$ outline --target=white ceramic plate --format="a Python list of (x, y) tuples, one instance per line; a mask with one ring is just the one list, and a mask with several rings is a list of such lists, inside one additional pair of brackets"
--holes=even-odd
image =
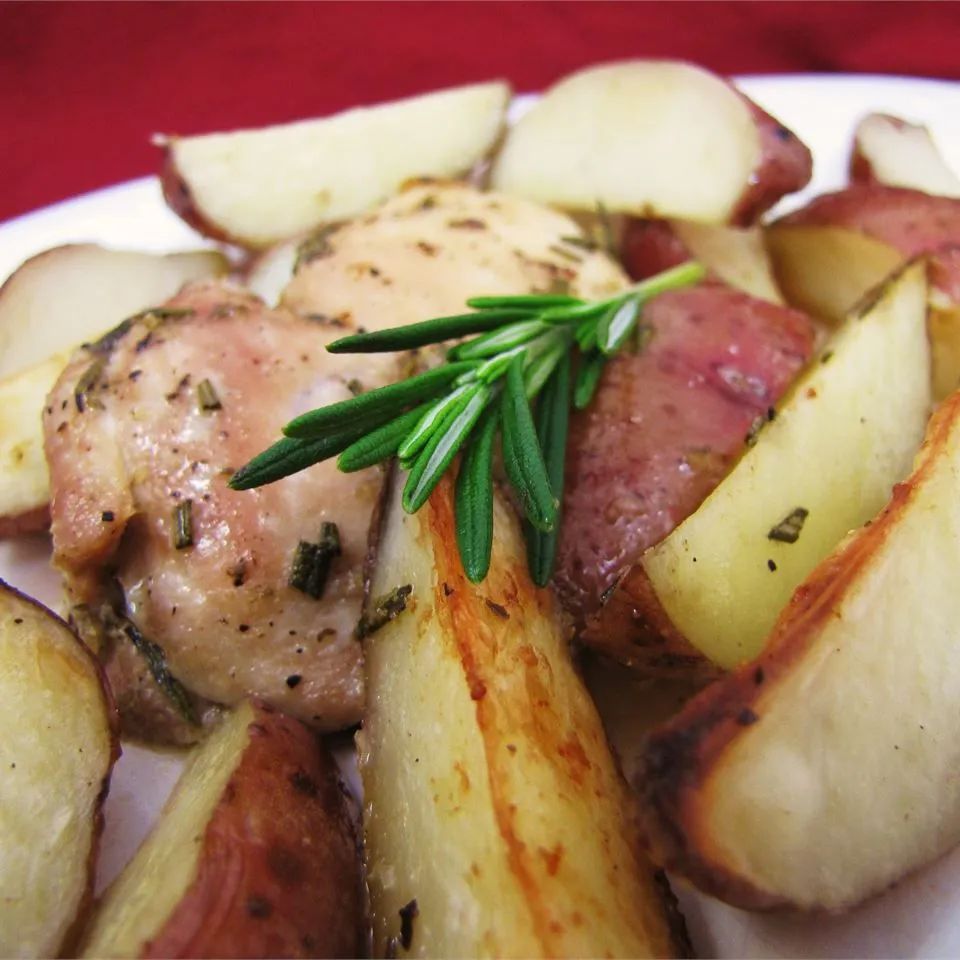
[[(772, 917), (744, 913), (684, 889), (679, 891), (698, 955), (738, 957), (932, 957), (960, 955), (960, 849), (861, 908), (843, 917)], [(785, 123), (812, 148), (815, 159), (814, 179), (808, 189), (784, 202), (784, 208), (798, 206), (806, 196), (843, 185), (853, 124), (863, 113), (879, 110), (930, 126), (946, 159), (960, 171), (960, 85), (928, 80), (882, 77), (799, 76), (742, 78), (741, 89)], [(27, 256), (64, 242), (95, 241), (109, 246), (160, 252), (198, 247), (204, 242), (165, 207), (157, 181), (147, 177), (82, 196), (0, 225), (0, 278), (6, 278)], [(99, 886), (108, 881), (132, 853), (160, 808), (181, 766), (178, 755), (156, 753), (127, 745), (114, 773), (108, 805)], [(45, 537), (0, 543), (0, 576), (57, 609), (60, 605), (59, 586), (48, 566), (49, 546)]]

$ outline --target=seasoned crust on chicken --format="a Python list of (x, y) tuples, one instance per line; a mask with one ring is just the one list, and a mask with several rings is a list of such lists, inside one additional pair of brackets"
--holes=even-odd
[(465, 301), (473, 296), (570, 290), (575, 295), (599, 299), (626, 287), (628, 280), (618, 265), (604, 253), (583, 249), (580, 228), (567, 215), (519, 198), (476, 189), (461, 183), (416, 182), (367, 217), (319, 233), (301, 247), (300, 263), (282, 298), (283, 305), (300, 313), (320, 313), (347, 328), (372, 330), (466, 311)]
[[(361, 600), (360, 570), (370, 513), (381, 483), (376, 469), (346, 476), (328, 462), (253, 492), (235, 493), (226, 485), (232, 471), (275, 440), (284, 421), (306, 409), (350, 396), (341, 365), (322, 349), (330, 334), (320, 324), (284, 311), (268, 311), (259, 299), (220, 283), (190, 286), (160, 310), (136, 319), (104, 343), (79, 351), (54, 388), (45, 411), (46, 452), (51, 467), (54, 562), (64, 573), (71, 601), (97, 616), (107, 640), (101, 651), (123, 707), (125, 730), (158, 739), (184, 741), (182, 701), (165, 724), (159, 723), (156, 696), (137, 695), (144, 671), (131, 668), (130, 642), (157, 673), (157, 650), (174, 683), (209, 701), (229, 705), (251, 694), (322, 729), (337, 729), (358, 721), (363, 699), (359, 645), (353, 635)], [(338, 524), (343, 554), (333, 562), (324, 598), (317, 600), (288, 585), (292, 558), (300, 540), (316, 540), (323, 521)], [(190, 513), (193, 544), (176, 548), (174, 527)], [(219, 407), (206, 410), (197, 389), (208, 380)]]

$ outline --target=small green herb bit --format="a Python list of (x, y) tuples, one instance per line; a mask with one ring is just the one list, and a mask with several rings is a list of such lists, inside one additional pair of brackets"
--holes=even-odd
[(159, 688), (172, 703), (184, 720), (195, 726), (199, 726), (199, 720), (189, 695), (181, 683), (170, 673), (164, 651), (159, 645), (145, 637), (133, 623), (123, 618), (121, 629), (136, 650), (143, 658), (151, 675)]
[(341, 556), (342, 550), (337, 523), (323, 522), (319, 539), (316, 543), (300, 540), (294, 554), (289, 581), (290, 586), (316, 599), (320, 599), (323, 595), (329, 575), (330, 566), (335, 558)]
[(216, 391), (213, 385), (209, 379), (206, 378), (198, 384), (197, 389), (198, 405), (202, 411), (214, 411), (222, 409), (222, 404)]
[[(706, 272), (692, 261), (651, 277), (604, 300), (588, 301), (565, 292), (471, 297), (466, 304), (475, 311), (343, 338), (327, 346), (332, 353), (360, 353), (403, 350), (473, 336), (451, 348), (446, 362), (413, 377), (298, 416), (283, 428), (286, 436), (231, 476), (230, 487), (238, 490), (261, 486), (339, 454), (338, 468), (346, 472), (366, 468), (395, 455), (409, 472), (401, 495), (403, 508), (412, 514), (421, 508), (462, 449), (455, 494), (457, 544), (468, 579), (480, 583), (489, 569), (493, 537), (493, 463), (496, 434), (500, 434), (504, 468), (528, 523), (528, 556), (532, 578), (541, 586), (550, 580), (555, 557), (570, 407), (582, 410), (593, 400), (607, 359), (623, 349), (642, 349), (653, 329), (643, 322), (644, 307), (656, 294), (697, 284)], [(297, 569), (310, 570), (309, 544), (303, 545)], [(367, 617), (357, 629), (364, 636), (374, 622)], [(403, 601), (407, 587), (393, 592)], [(578, 356), (573, 386), (574, 353)]]
[(177, 504), (173, 512), (173, 543), (176, 550), (186, 549), (194, 545), (193, 509), (193, 500), (187, 499)]
[(356, 634), (361, 640), (369, 637), (387, 623), (393, 620), (406, 609), (407, 599), (412, 592), (412, 585), (408, 584), (394, 588), (388, 593), (372, 601), (369, 607), (362, 616), (356, 628)]
[(768, 534), (768, 539), (793, 545), (798, 539), (810, 512), (804, 507), (798, 507), (793, 510), (782, 520), (771, 529)]
[(74, 397), (77, 410), (82, 413), (89, 408), (95, 408), (99, 409), (103, 406), (97, 398), (90, 396), (90, 393), (96, 385), (105, 368), (105, 360), (101, 357), (97, 357), (88, 366), (78, 380), (74, 389)]

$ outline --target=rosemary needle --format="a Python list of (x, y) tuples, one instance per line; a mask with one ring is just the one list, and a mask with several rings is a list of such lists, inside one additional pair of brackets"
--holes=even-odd
[(488, 572), (492, 553), (493, 533), (493, 459), (495, 437), (499, 422), (499, 409), (495, 404), (488, 407), (465, 446), (455, 486), (455, 513), (458, 550), (468, 579), (475, 583), (481, 582)]
[(574, 392), (573, 404), (576, 410), (583, 410), (590, 404), (599, 382), (600, 377), (607, 360), (606, 356), (599, 351), (581, 358), (580, 366), (578, 370)]
[(548, 531), (552, 529), (557, 519), (558, 503), (553, 494), (523, 383), (522, 358), (516, 357), (508, 369), (502, 408), (502, 434), (504, 446), (504, 467), (519, 497), (527, 519), (539, 530)]
[[(537, 437), (546, 456), (545, 464), (554, 498), (559, 502), (562, 497), (570, 406), (571, 365), (569, 352), (565, 352), (547, 382), (537, 405), (536, 420)], [(552, 576), (560, 530), (559, 516), (553, 530), (544, 532), (529, 524), (526, 533), (529, 569), (533, 580), (539, 586), (545, 586)]]
[(431, 406), (428, 402), (401, 415), (354, 442), (341, 453), (337, 462), (338, 469), (344, 472), (354, 472), (376, 464), (396, 455), (400, 444)]
[(489, 309), (478, 312), (439, 318), (374, 332), (347, 336), (327, 345), (328, 352), (341, 353), (389, 352), (414, 348), (476, 333), (499, 329), (508, 323), (529, 318), (535, 307), (524, 306)]
[(448, 419), (419, 456), (411, 469), (402, 496), (402, 504), (407, 513), (414, 513), (422, 507), (448, 467), (490, 399), (491, 391), (484, 385), (478, 385), (477, 389), (461, 409), (451, 412)]
[(476, 364), (468, 362), (446, 364), (399, 382), (363, 393), (348, 399), (306, 413), (289, 422), (284, 428), (284, 432), (288, 437), (311, 438), (321, 436), (332, 427), (342, 426), (345, 421), (360, 417), (381, 415), (381, 420), (391, 417), (405, 405), (436, 396), (452, 381), (475, 368)]

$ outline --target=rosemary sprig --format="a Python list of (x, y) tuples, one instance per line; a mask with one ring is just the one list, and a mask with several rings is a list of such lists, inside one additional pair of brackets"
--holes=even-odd
[(552, 573), (559, 531), (559, 511), (570, 406), (583, 410), (591, 401), (607, 360), (632, 342), (641, 350), (649, 331), (641, 321), (644, 305), (658, 293), (695, 284), (704, 277), (704, 268), (692, 261), (666, 271), (602, 301), (586, 301), (564, 294), (474, 297), (466, 302), (473, 312), (343, 338), (327, 346), (332, 353), (392, 352), (471, 336), (450, 349), (446, 363), (415, 376), (304, 414), (285, 425), (284, 437), (230, 477), (230, 487), (240, 490), (263, 485), (339, 454), (338, 468), (346, 472), (362, 469), (396, 456), (408, 473), (402, 495), (403, 508), (410, 513), (419, 510), (462, 450), (455, 491), (456, 540), (468, 579), (481, 582), (489, 569), (493, 538), (493, 462), (496, 433), (500, 433), (505, 472), (521, 506), (527, 531), (528, 561), (535, 583), (545, 585)]

